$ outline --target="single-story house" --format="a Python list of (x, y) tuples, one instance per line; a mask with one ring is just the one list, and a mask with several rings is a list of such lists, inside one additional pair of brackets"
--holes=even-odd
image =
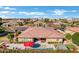
[(31, 41), (35, 42), (38, 41), (45, 44), (51, 45), (54, 46), (51, 44), (57, 44), (55, 43), (59, 44), (57, 43), (62, 43), (64, 37), (63, 34), (62, 34), (59, 32), (50, 27), (45, 28), (47, 27), (30, 27), (28, 28), (19, 35), (18, 38), (19, 42), (24, 42)]
[(79, 27), (67, 27), (65, 31), (65, 33), (69, 33), (72, 34), (76, 32), (79, 32)]

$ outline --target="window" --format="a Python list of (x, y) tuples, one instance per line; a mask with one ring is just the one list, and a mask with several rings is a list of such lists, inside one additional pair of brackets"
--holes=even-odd
[(58, 42), (48, 42), (48, 44), (58, 44)]

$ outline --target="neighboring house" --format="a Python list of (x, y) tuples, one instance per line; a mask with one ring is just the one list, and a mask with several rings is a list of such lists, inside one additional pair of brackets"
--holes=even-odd
[(2, 22), (5, 23), (9, 22), (9, 20), (7, 19), (2, 19)]
[(67, 27), (65, 31), (65, 33), (69, 33), (72, 34), (76, 32), (79, 32), (79, 27)]
[(6, 18), (2, 19), (2, 22), (5, 23), (11, 22), (15, 23), (17, 19), (15, 18)]
[[(24, 20), (22, 19), (17, 19), (16, 22), (22, 22), (23, 24)], [(25, 18), (25, 20), (26, 20), (26, 19)]]
[(60, 22), (53, 22), (53, 24), (58, 26), (64, 23)]
[(2, 25), (3, 27), (7, 27), (16, 26), (17, 24), (18, 23), (9, 22), (7, 23), (3, 23)]
[(25, 26), (17, 26), (13, 29), (16, 31), (16, 30), (22, 32), (20, 31), (24, 31), (29, 27)]
[(71, 23), (72, 22), (79, 22), (79, 18), (67, 18), (67, 20), (66, 18), (67, 22)]
[(17, 26), (13, 27), (8, 27), (5, 29), (9, 32), (16, 32), (16, 30), (21, 32), (27, 29), (29, 27), (25, 26)]
[(38, 26), (46, 27), (47, 25), (45, 22), (41, 21), (36, 21), (35, 23), (34, 21), (34, 26), (40, 27)]
[(53, 22), (49, 22), (46, 24), (50, 27), (53, 27), (53, 25), (54, 27)]
[(49, 21), (48, 26), (53, 27), (57, 29), (60, 28), (61, 24), (62, 24), (64, 23), (58, 21), (56, 22), (50, 22)]
[(25, 22), (23, 21), (27, 19), (19, 18), (5, 18), (1, 20), (3, 21), (1, 22), (6, 23), (11, 22), (15, 23), (20, 22)]
[[(31, 41), (35, 41), (34, 37), (35, 38), (38, 39), (36, 40), (42, 43), (45, 42), (43, 43), (47, 43), (48, 47), (49, 46), (53, 46), (56, 42), (58, 44), (62, 43), (64, 37), (62, 33), (61, 35), (61, 33), (57, 31), (52, 28), (47, 27), (49, 28), (41, 27), (31, 27), (27, 29), (21, 33), (18, 37), (19, 42), (24, 42)], [(53, 44), (53, 45), (52, 45), (52, 44)]]

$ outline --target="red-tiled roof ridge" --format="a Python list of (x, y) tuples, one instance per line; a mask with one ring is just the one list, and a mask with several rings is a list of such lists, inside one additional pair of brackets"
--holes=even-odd
[(33, 37), (46, 38), (63, 38), (64, 36), (60, 33), (52, 28), (52, 30), (42, 27), (29, 27), (29, 28), (22, 32), (18, 37), (24, 37), (28, 38)]

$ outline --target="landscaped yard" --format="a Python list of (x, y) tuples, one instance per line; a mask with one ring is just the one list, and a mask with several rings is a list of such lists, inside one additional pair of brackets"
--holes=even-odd
[(4, 36), (0, 37), (0, 42), (5, 41), (9, 42), (9, 38), (8, 40), (7, 36)]
[[(26, 49), (21, 50), (17, 50), (16, 48), (16, 50), (12, 49), (3, 49), (5, 50), (1, 49), (3, 50), (2, 52), (0, 48), (0, 52), (15, 53), (61, 53), (59, 52), (64, 53), (72, 53), (73, 52), (73, 48), (74, 48), (76, 47), (70, 44), (69, 44), (65, 46), (69, 49), (67, 50), (61, 50), (63, 51), (59, 50), (47, 49), (42, 49), (44, 50), (40, 49), (42, 50), (38, 49), (30, 49), (24, 50)], [(0, 37), (0, 42), (9, 42), (9, 38), (8, 40), (7, 36), (2, 36), (4, 37)], [(17, 43), (17, 45), (18, 45), (18, 44)], [(20, 48), (20, 45), (19, 46)]]
[[(2, 52), (0, 48), (0, 52), (15, 53), (72, 53), (73, 52), (73, 48), (74, 48), (76, 47), (70, 44), (69, 44), (65, 46), (69, 49), (67, 50), (59, 50), (47, 49), (30, 49), (24, 50), (26, 49), (20, 50), (16, 50), (18, 49), (14, 50), (16, 49), (1, 49), (3, 50)], [(4, 37), (0, 37), (0, 42), (9, 42), (9, 40), (7, 36), (2, 36)], [(16, 44), (20, 47), (22, 46), (20, 45)]]
[(68, 45), (66, 46), (70, 49), (74, 48), (76, 47), (72, 45)]
[(77, 48), (73, 45), (67, 45), (68, 50), (70, 51), (77, 52)]

